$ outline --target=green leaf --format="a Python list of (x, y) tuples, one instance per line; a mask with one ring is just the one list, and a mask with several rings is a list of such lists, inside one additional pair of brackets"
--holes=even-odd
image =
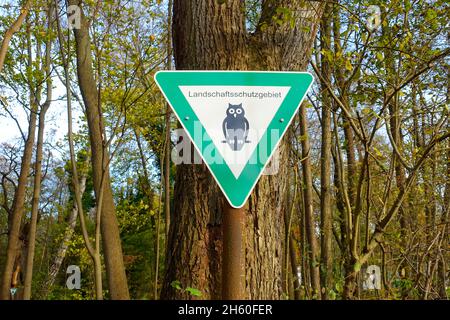
[(426, 12), (426, 20), (429, 21), (435, 19), (437, 17), (437, 13), (436, 10), (430, 9), (429, 8)]
[(340, 281), (336, 283), (335, 286), (336, 290), (338, 293), (342, 293), (343, 292), (343, 288), (342, 281), (341, 283)]
[(373, 147), (373, 149), (378, 157), (382, 157), (383, 155), (379, 149), (375, 147)]
[(199, 297), (203, 295), (202, 294), (201, 291), (195, 288), (187, 287), (186, 289), (186, 293), (187, 292), (193, 296)]
[(176, 290), (180, 290), (182, 289), (181, 284), (179, 280), (174, 280), (176, 281), (172, 281), (170, 285), (172, 287), (176, 289)]
[(333, 290), (329, 290), (328, 294), (329, 298), (329, 300), (336, 300), (336, 292)]

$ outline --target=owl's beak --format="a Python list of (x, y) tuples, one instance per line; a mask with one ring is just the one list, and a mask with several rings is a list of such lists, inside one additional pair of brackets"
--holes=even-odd
[(236, 119), (237, 114), (235, 112), (234, 116)]

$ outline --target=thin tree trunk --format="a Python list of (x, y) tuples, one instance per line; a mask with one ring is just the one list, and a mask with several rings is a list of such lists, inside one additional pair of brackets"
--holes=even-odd
[(293, 277), (293, 287), (294, 293), (293, 298), (296, 300), (300, 300), (301, 296), (301, 288), (299, 283), (301, 280), (301, 276), (299, 279), (298, 274), (298, 267), (299, 265), (297, 256), (298, 246), (293, 235), (291, 234), (289, 238), (289, 244), (290, 260), (291, 270)]
[[(293, 183), (294, 195), (291, 197), (289, 196), (290, 192), (288, 192), (286, 208), (290, 208), (286, 212), (290, 215), (286, 221), (286, 238), (287, 238), (285, 246), (286, 246), (286, 265), (285, 267), (286, 271), (289, 275), (288, 279), (289, 281), (288, 287), (289, 291), (289, 298), (291, 299), (300, 300), (300, 288), (299, 281), (297, 273), (298, 262), (297, 256), (298, 246), (295, 239), (292, 231), (294, 223), (297, 219), (295, 219), (294, 213), (298, 203), (297, 198), (298, 197), (297, 193), (299, 189), (298, 184), (298, 175), (297, 168), (295, 168), (293, 173), (294, 177), (294, 185)], [(297, 226), (300, 228), (300, 225)]]
[[(303, 184), (304, 183), (300, 180), (299, 187), (299, 194), (302, 195), (298, 197), (298, 207), (300, 231), (300, 238), (299, 240), (300, 244), (299, 249), (300, 247), (301, 270), (302, 278), (302, 282), (304, 289), (304, 295), (305, 299), (311, 299), (311, 293), (310, 268), (308, 267), (309, 259), (307, 254), (308, 250), (306, 231), (304, 209)], [(301, 180), (300, 174), (298, 174), (299, 179)]]
[[(30, 94), (30, 105), (31, 107), (28, 128), (28, 133), (21, 161), (19, 178), (16, 191), (15, 191), (11, 215), (8, 220), (9, 224), (8, 243), (6, 254), (6, 258), (4, 270), (2, 277), (2, 281), (0, 295), (0, 300), (8, 300), (10, 297), (10, 289), (16, 256), (19, 245), (19, 236), (23, 214), (24, 214), (24, 205), (26, 194), (27, 180), (30, 169), (35, 137), (38, 102), (36, 97), (37, 93), (32, 85), (32, 80), (29, 78)], [(29, 59), (28, 64), (31, 68), (32, 62), (32, 58), (30, 34), (30, 30), (28, 28), (28, 55)]]
[[(331, 101), (328, 90), (326, 88), (327, 84), (322, 82), (321, 86), (322, 94), (322, 121), (321, 125), (322, 129), (321, 154), (321, 191), (320, 195), (321, 223), (321, 277), (322, 299), (328, 299), (328, 294), (332, 287), (333, 279), (332, 233), (333, 213), (331, 205)], [(331, 51), (331, 23), (332, 5), (327, 3), (321, 23), (321, 50)], [(326, 54), (321, 54), (321, 70), (327, 82), (331, 84), (331, 66)]]
[(308, 242), (309, 252), (309, 265), (311, 276), (311, 283), (313, 292), (313, 296), (317, 299), (321, 299), (320, 278), (320, 259), (316, 235), (316, 224), (313, 207), (313, 198), (312, 175), (310, 152), (310, 144), (308, 130), (308, 125), (306, 107), (304, 102), (300, 107), (300, 128), (302, 151), (302, 161), (303, 183), (304, 213), (306, 230), (306, 234)]
[[(171, 123), (170, 119), (171, 117), (171, 112), (168, 103), (166, 103), (165, 128), (166, 126), (165, 143), (165, 148), (164, 171), (164, 192), (165, 198), (164, 202), (165, 216), (165, 224), (166, 246), (167, 247), (168, 234), (170, 222), (170, 192), (171, 188), (170, 181), (170, 173), (171, 139), (171, 129), (170, 131)], [(168, 16), (167, 20), (168, 24), (167, 47), (167, 59), (166, 68), (171, 71), (172, 68), (172, 42), (171, 40), (172, 34), (170, 30), (172, 23), (172, 14), (173, 0), (169, 0), (168, 5)]]
[[(154, 300), (158, 300), (158, 287), (159, 279), (160, 257), (160, 235), (161, 217), (163, 185), (162, 177), (165, 176), (165, 169), (162, 169), (161, 176), (159, 195), (159, 199), (157, 211), (156, 225), (155, 240), (155, 272), (154, 285), (153, 292)], [(166, 147), (167, 146), (163, 145), (161, 157), (163, 163), (165, 163), (165, 157), (169, 155), (166, 152)], [(166, 141), (165, 143), (167, 143), (167, 139)], [(168, 128), (165, 129), (168, 130)]]
[(21, 12), (18, 17), (8, 30), (6, 31), (0, 47), (0, 74), (2, 71), (3, 67), (6, 56), (8, 49), (10, 40), (11, 40), (13, 35), (19, 30), (23, 23), (29, 11), (31, 2), (32, 1), (28, 0), (21, 9)]
[[(339, 144), (337, 145), (338, 151), (337, 159), (339, 164), (337, 170), (339, 170), (339, 200), (342, 202), (337, 205), (344, 217), (341, 222), (341, 230), (346, 232), (343, 238), (345, 249), (343, 253), (345, 274), (344, 297), (348, 298), (352, 296), (357, 287), (356, 278), (351, 276), (355, 259), (359, 244), (359, 214), (355, 209), (357, 195), (356, 184), (357, 180), (355, 142), (355, 135), (351, 125), (351, 119), (344, 113), (342, 127), (345, 140), (344, 149), (345, 147), (347, 165), (346, 170), (346, 180), (344, 170), (344, 158), (340, 155)], [(351, 110), (348, 92), (348, 88), (342, 67), (341, 65), (337, 65), (334, 70), (336, 85), (339, 89), (340, 93), (340, 100), (347, 110)], [(333, 35), (335, 56), (342, 56), (340, 29), (341, 27), (341, 19), (339, 6), (335, 4), (333, 18)], [(336, 144), (340, 140), (336, 133)], [(333, 123), (337, 126), (337, 120)]]
[[(103, 299), (101, 264), (101, 260), (99, 244), (100, 242), (100, 220), (102, 209), (104, 176), (103, 175), (100, 184), (100, 192), (97, 203), (96, 211), (95, 248), (93, 246), (89, 237), (86, 225), (82, 201), (82, 193), (80, 190), (80, 186), (77, 165), (77, 160), (75, 154), (74, 147), (72, 123), (72, 112), (71, 97), (70, 80), (68, 66), (68, 61), (71, 55), (66, 60), (63, 48), (63, 41), (59, 17), (56, 18), (57, 24), (58, 37), (60, 44), (60, 51), (64, 69), (65, 82), (67, 97), (68, 132), (70, 160), (72, 172), (72, 186), (73, 186), (78, 215), (80, 219), (80, 225), (85, 246), (93, 262), (94, 268), (95, 292), (97, 301)], [(55, 0), (55, 8), (58, 9), (58, 2)]]
[[(77, 70), (79, 85), (86, 109), (92, 157), (94, 188), (97, 201), (97, 205), (102, 207), (101, 222), (101, 228), (103, 248), (105, 256), (105, 262), (109, 287), (110, 296), (112, 300), (125, 299), (129, 299), (129, 294), (123, 259), (122, 249), (110, 180), (108, 147), (104, 136), (105, 132), (101, 110), (101, 104), (99, 106), (97, 85), (95, 81), (92, 62), (91, 42), (90, 40), (88, 22), (81, 9), (81, 25), (80, 29), (74, 29), (76, 43), (77, 65)], [(80, 0), (70, 0), (68, 5), (77, 5), (82, 9), (82, 4)], [(98, 201), (103, 198), (102, 204)]]
[[(285, 211), (283, 212), (284, 218), (284, 236), (282, 248), (283, 250), (282, 254), (283, 258), (282, 263), (282, 288), (283, 296), (289, 299), (291, 297), (291, 293), (289, 289), (289, 245), (288, 241), (289, 241), (290, 230), (292, 222), (291, 210), (290, 209), (290, 204), (292, 200), (291, 197), (291, 187), (292, 183), (291, 176), (290, 173), (287, 177), (287, 184), (288, 188), (286, 190), (284, 202), (285, 202)], [(290, 131), (287, 134), (291, 137)]]
[[(354, 133), (350, 124), (350, 120), (344, 113), (342, 126), (344, 131), (346, 156), (347, 164), (347, 179), (348, 185), (347, 187), (348, 191), (347, 193), (351, 208), (355, 207), (356, 193), (356, 159), (355, 148)], [(336, 85), (340, 91), (340, 100), (347, 110), (350, 110), (350, 103), (344, 73), (341, 65), (336, 65), (334, 71), (336, 81)], [(341, 33), (340, 9), (338, 5), (334, 5), (333, 22), (333, 35), (335, 56), (342, 56), (343, 52), (342, 51), (341, 38), (340, 31)]]
[[(398, 93), (389, 105), (388, 110), (389, 108), (390, 118), (389, 120), (390, 124), (390, 131), (393, 142), (396, 146), (399, 152), (402, 152), (403, 146), (403, 142), (401, 129), (401, 125), (402, 119), (399, 101), (399, 93)], [(396, 153), (393, 150), (393, 159), (395, 171), (396, 185), (400, 193), (404, 190), (405, 180), (405, 170), (403, 166)], [(408, 242), (407, 235), (408, 235), (406, 214), (407, 210), (406, 211), (403, 204), (399, 211), (400, 232), (402, 244), (402, 247), (405, 248)], [(405, 262), (401, 267), (401, 269), (406, 271), (407, 264)], [(392, 61), (391, 69), (392, 67), (392, 72), (395, 72), (394, 66)], [(426, 165), (424, 165), (423, 170), (426, 171)], [(427, 181), (425, 184), (425, 188), (427, 188)]]
[[(450, 220), (449, 222), (450, 212), (450, 139), (447, 143), (446, 166), (446, 174), (445, 172), (446, 181), (444, 195), (444, 203), (443, 210), (441, 218), (441, 222), (443, 225), (443, 236), (445, 239), (444, 244), (448, 243), (450, 226), (449, 228)], [(445, 257), (446, 257), (445, 249), (442, 249), (441, 258), (439, 261), (438, 269), (439, 293), (440, 298), (444, 299), (448, 299), (446, 288), (447, 280), (447, 272), (448, 262)], [(447, 73), (448, 77), (447, 82), (447, 95), (446, 99), (448, 104), (450, 104), (450, 65), (447, 68)], [(450, 119), (447, 119), (447, 130), (450, 131)], [(448, 38), (447, 40), (450, 46), (450, 31), (447, 36)]]
[[(285, 206), (286, 210), (284, 214), (285, 216), (284, 220), (285, 224), (285, 236), (283, 248), (283, 267), (282, 265), (283, 290), (284, 294), (291, 300), (294, 295), (294, 289), (292, 285), (292, 275), (297, 273), (289, 271), (294, 269), (292, 269), (292, 264), (290, 263), (291, 253), (291, 243), (290, 241), (292, 233), (293, 217), (294, 219), (293, 213), (295, 205), (297, 189), (297, 174), (295, 170), (293, 173), (288, 175), (288, 179), (287, 183), (288, 187), (286, 190), (285, 202), (286, 202)], [(291, 195), (291, 186), (293, 186), (294, 195)], [(291, 131), (289, 131), (289, 140), (292, 139)], [(295, 182), (292, 181), (292, 174), (294, 176)]]
[[(45, 118), (47, 112), (50, 106), (52, 98), (52, 83), (50, 67), (51, 61), (51, 41), (47, 40), (46, 44), (45, 67), (47, 94), (46, 100), (40, 110), (39, 116), (38, 139), (37, 141), (36, 156), (34, 178), (34, 189), (33, 193), (30, 229), (28, 236), (28, 248), (26, 260), (24, 291), (23, 300), (30, 300), (31, 296), (32, 281), (34, 261), (36, 238), (36, 234), (39, 206), (39, 201), (41, 192), (43, 147), (44, 140)], [(48, 9), (47, 19), (48, 17), (48, 30), (50, 32), (52, 15), (51, 16), (52, 5)]]

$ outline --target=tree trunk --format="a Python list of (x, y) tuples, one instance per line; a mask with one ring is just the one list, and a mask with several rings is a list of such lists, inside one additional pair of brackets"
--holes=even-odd
[[(321, 154), (321, 191), (320, 195), (321, 223), (321, 277), (322, 299), (327, 299), (329, 291), (332, 287), (333, 283), (332, 229), (333, 217), (333, 211), (331, 205), (331, 100), (327, 88), (327, 84), (322, 81), (321, 85), (322, 95), (322, 121), (321, 125), (322, 129)], [(320, 26), (321, 42), (321, 50), (331, 51), (331, 23), (332, 5), (327, 3)], [(331, 66), (326, 54), (321, 54), (321, 69), (323, 78), (329, 83), (331, 83)]]
[[(353, 274), (353, 267), (355, 259), (355, 254), (358, 249), (359, 229), (359, 223), (353, 221), (359, 219), (359, 213), (355, 213), (355, 208), (357, 196), (356, 184), (357, 180), (356, 151), (355, 153), (355, 135), (350, 123), (351, 119), (349, 119), (347, 115), (343, 114), (343, 120), (342, 127), (345, 139), (344, 146), (346, 154), (346, 180), (344, 170), (344, 158), (341, 154), (337, 158), (339, 164), (337, 169), (339, 172), (339, 193), (337, 206), (340, 212), (345, 218), (341, 220), (341, 233), (343, 230), (345, 235), (342, 239), (344, 249), (342, 253), (344, 264), (345, 279), (344, 290), (344, 298), (352, 298), (357, 286), (356, 280), (357, 280), (356, 274)], [(345, 77), (342, 64), (337, 64), (334, 70), (336, 84), (340, 93), (340, 100), (347, 110), (351, 110), (349, 98), (348, 88)], [(333, 18), (333, 35), (335, 56), (342, 56), (341, 41), (341, 19), (339, 6), (335, 4)], [(339, 138), (336, 133), (336, 137), (337, 148), (339, 149)], [(337, 120), (333, 123), (337, 125)], [(340, 154), (340, 150), (336, 151)]]
[[(220, 1), (200, 0), (196, 1), (174, 0), (173, 33), (174, 53), (177, 69), (212, 70), (300, 70), (306, 67), (321, 11), (322, 4), (309, 1), (306, 8), (299, 6), (304, 1), (264, 1), (260, 26), (252, 36), (246, 32), (244, 3), (238, 0)], [(186, 293), (171, 286), (172, 281), (179, 280), (182, 286), (198, 288), (205, 299), (219, 299), (221, 294), (222, 210), (225, 200), (205, 165), (182, 164), (178, 166), (175, 181), (173, 219), (170, 225), (164, 286), (161, 294), (161, 298), (190, 298)], [(243, 243), (245, 262), (245, 280), (244, 297), (248, 299), (278, 299), (282, 293), (281, 283), (283, 228), (284, 193), (286, 186), (287, 160), (287, 148), (282, 143), (279, 148), (281, 168), (277, 176), (262, 177), (245, 207), (245, 225), (243, 229)], [(289, 22), (278, 26), (272, 18), (280, 6), (292, 11), (295, 27), (291, 28)], [(307, 15), (312, 19), (303, 19)]]
[(18, 17), (8, 30), (6, 31), (0, 47), (0, 74), (2, 71), (7, 52), (8, 51), (9, 43), (13, 35), (19, 30), (23, 23), (29, 11), (30, 6), (31, 2), (32, 1), (28, 0), (21, 9), (21, 12)]
[[(26, 194), (27, 180), (30, 169), (35, 137), (38, 102), (36, 97), (37, 93), (32, 85), (32, 80), (29, 78), (30, 94), (30, 104), (31, 108), (28, 127), (28, 133), (22, 157), (19, 177), (16, 190), (14, 196), (13, 204), (11, 214), (8, 218), (9, 229), (8, 238), (8, 244), (6, 254), (6, 258), (4, 270), (2, 277), (2, 281), (0, 295), (0, 300), (8, 300), (10, 297), (10, 289), (17, 251), (19, 248), (19, 235), (21, 227), (22, 217), (24, 213), (24, 205)], [(28, 55), (29, 59), (28, 63), (30, 67), (32, 63), (30, 32), (28, 30)]]
[[(36, 239), (36, 232), (38, 219), (39, 201), (41, 192), (43, 147), (44, 141), (45, 117), (52, 100), (52, 83), (50, 67), (51, 61), (51, 41), (47, 40), (45, 45), (46, 49), (45, 58), (45, 69), (47, 93), (46, 101), (45, 101), (40, 110), (39, 117), (38, 138), (37, 140), (36, 155), (34, 178), (34, 185), (31, 214), (30, 229), (28, 236), (28, 249), (26, 259), (25, 275), (23, 299), (26, 300), (31, 300), (31, 295), (33, 271)], [(51, 20), (52, 18), (52, 6), (50, 5), (47, 15), (48, 23), (48, 28), (47, 32), (49, 32), (52, 24)]]
[[(170, 197), (171, 193), (170, 174), (171, 164), (170, 166), (171, 146), (171, 115), (170, 106), (166, 102), (166, 109), (165, 124), (166, 128), (165, 137), (165, 146), (164, 169), (164, 202), (165, 220), (165, 224), (166, 246), (167, 246), (168, 233), (170, 222)], [(169, 31), (167, 38), (167, 59), (166, 68), (171, 71), (172, 68), (172, 49), (171, 32)], [(168, 30), (170, 29), (172, 22), (172, 12), (173, 0), (169, 0), (168, 7)]]
[(313, 197), (312, 176), (310, 146), (308, 130), (308, 125), (306, 107), (304, 102), (300, 108), (300, 128), (302, 149), (303, 187), (304, 209), (305, 225), (305, 229), (308, 242), (309, 254), (309, 264), (311, 276), (311, 284), (313, 292), (313, 297), (319, 300), (321, 296), (320, 283), (320, 259), (316, 235), (316, 225), (313, 207)]
[(300, 283), (301, 278), (298, 277), (298, 266), (299, 266), (297, 257), (298, 247), (297, 243), (293, 235), (291, 234), (289, 238), (289, 249), (291, 270), (293, 281), (292, 280), (293, 288), (294, 292), (293, 299), (298, 300), (300, 300), (301, 296), (300, 294), (301, 292), (301, 287), (299, 281)]
[[(355, 148), (354, 133), (350, 124), (350, 120), (344, 113), (342, 126), (344, 131), (346, 156), (347, 164), (347, 185), (349, 202), (351, 207), (354, 209), (356, 197), (356, 157)], [(334, 71), (336, 81), (336, 85), (340, 93), (339, 97), (343, 105), (349, 110), (351, 110), (348, 90), (342, 64), (336, 64)], [(336, 4), (334, 5), (333, 22), (333, 35), (335, 56), (342, 56), (341, 34), (340, 7)]]
[[(105, 134), (101, 110), (101, 105), (99, 105), (97, 85), (94, 78), (92, 62), (91, 43), (89, 33), (88, 22), (81, 9), (81, 29), (74, 29), (76, 43), (77, 65), (77, 72), (80, 89), (86, 109), (92, 157), (94, 188), (97, 202), (99, 202), (101, 192), (102, 177), (103, 179), (103, 195), (101, 221), (102, 240), (110, 295), (111, 299), (129, 299), (129, 294), (123, 258), (121, 243), (110, 180), (109, 167), (109, 156), (106, 144)], [(81, 0), (70, 0), (68, 5), (77, 5), (81, 8)]]
[[(298, 300), (300, 297), (299, 292), (300, 294), (297, 278), (297, 246), (293, 237), (293, 231), (296, 221), (294, 212), (296, 205), (298, 187), (297, 178), (298, 177), (297, 170), (294, 170), (293, 173), (288, 175), (288, 188), (286, 189), (285, 222), (285, 233), (284, 254), (283, 277), (283, 291), (289, 299), (294, 299)], [(291, 196), (291, 186), (293, 186), (294, 193)], [(292, 135), (290, 130), (289, 135), (289, 139), (291, 139)], [(291, 180), (293, 175), (294, 181)]]
[(28, 236), (28, 248), (27, 252), (25, 273), (24, 292), (23, 300), (30, 300), (31, 296), (31, 290), (34, 259), (36, 239), (36, 234), (38, 215), (40, 194), (41, 192), (42, 168), (42, 157), (44, 137), (45, 113), (44, 106), (41, 110), (39, 117), (39, 122), (38, 137), (36, 155), (36, 159), (34, 177), (34, 185), (30, 229)]
[[(450, 227), (449, 229), (450, 220), (449, 222), (450, 212), (450, 139), (447, 143), (446, 164), (446, 174), (445, 172), (446, 181), (444, 195), (444, 203), (443, 210), (441, 218), (441, 222), (443, 225), (443, 234), (448, 242), (448, 238)], [(444, 251), (438, 265), (439, 295), (441, 299), (448, 299), (446, 288), (448, 279), (447, 278), (447, 271), (448, 263), (446, 259), (446, 254), (445, 250), (441, 250)], [(447, 66), (447, 73), (448, 76), (447, 81), (447, 94), (446, 99), (448, 104), (450, 104), (450, 66)], [(447, 119), (447, 130), (450, 131), (450, 119)], [(447, 40), (450, 46), (450, 31), (447, 35)]]
[[(448, 152), (447, 150), (447, 159), (446, 174), (447, 180), (444, 193), (444, 203), (443, 210), (441, 218), (443, 236), (445, 240), (443, 241), (444, 245), (443, 247), (445, 248), (445, 245), (448, 241), (450, 227), (449, 229), (450, 205), (450, 139), (447, 143)], [(447, 289), (448, 277), (447, 279), (448, 266), (448, 262), (446, 259), (446, 253), (444, 249), (440, 249), (442, 250), (441, 255), (438, 266), (438, 271), (439, 295), (441, 299), (448, 299)], [(447, 126), (450, 131), (450, 121), (448, 119), (449, 124)]]

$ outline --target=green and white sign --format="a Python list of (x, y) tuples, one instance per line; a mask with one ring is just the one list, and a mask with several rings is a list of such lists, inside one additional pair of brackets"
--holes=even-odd
[(311, 73), (301, 72), (224, 71), (161, 71), (155, 74), (155, 80), (183, 127), (220, 187), (231, 206), (238, 208), (243, 206), (271, 158), (313, 82)]

